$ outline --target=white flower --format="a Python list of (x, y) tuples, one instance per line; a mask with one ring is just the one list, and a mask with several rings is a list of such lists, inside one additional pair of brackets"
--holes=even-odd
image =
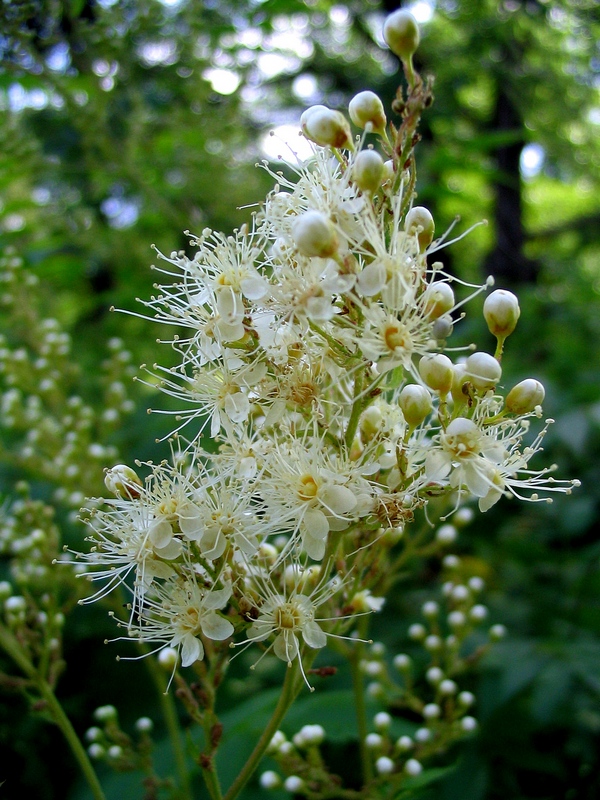
[(176, 649), (180, 652), (182, 666), (188, 666), (204, 657), (204, 647), (200, 636), (217, 641), (225, 640), (233, 634), (234, 628), (231, 622), (216, 612), (226, 606), (232, 590), (229, 584), (220, 589), (200, 587), (194, 577), (185, 579), (171, 579), (155, 587), (154, 596), (146, 598), (139, 617), (139, 625), (131, 625), (129, 629), (130, 636), (145, 642), (162, 642), (168, 647)]

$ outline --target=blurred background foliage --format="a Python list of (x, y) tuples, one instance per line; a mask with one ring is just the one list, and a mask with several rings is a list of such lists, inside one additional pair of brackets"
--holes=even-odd
[[(484, 218), (490, 222), (440, 254), (448, 270), (467, 281), (481, 281), (488, 273), (519, 294), (523, 314), (503, 360), (506, 385), (533, 375), (547, 386), (545, 412), (558, 420), (547, 437), (546, 460), (559, 463), (561, 477), (580, 477), (583, 488), (551, 505), (501, 503), (461, 534), (457, 551), (486, 577), (492, 621), (508, 625), (510, 637), (483, 662), (470, 686), (478, 698), (479, 736), (452, 754), (459, 766), (426, 790), (435, 800), (591, 799), (600, 796), (600, 548), (597, 523), (600, 494), (600, 97), (600, 12), (594, 0), (422, 0), (409, 6), (423, 24), (418, 67), (434, 75), (436, 100), (422, 125), (423, 142), (418, 147), (419, 201), (432, 209), (440, 233), (460, 214), (457, 233)], [(396, 60), (379, 46), (382, 19), (396, 4), (370, 1), (288, 0), (5, 0), (0, 6), (0, 241), (23, 259), (23, 274), (36, 276), (35, 292), (22, 283), (19, 303), (5, 285), (0, 308), (2, 334), (14, 349), (29, 327), (24, 309), (37, 292), (38, 319), (53, 317), (72, 338), (67, 377), (85, 401), (101, 413), (98, 370), (115, 335), (124, 339), (134, 364), (168, 358), (168, 351), (157, 355), (156, 328), (138, 317), (107, 313), (111, 305), (136, 312), (135, 298), (152, 293), (151, 242), (164, 252), (188, 247), (183, 229), (198, 232), (206, 226), (228, 231), (244, 222), (273, 181), (254, 163), (303, 146), (295, 133), (302, 108), (317, 102), (343, 108), (354, 93), (366, 88), (379, 92), (388, 109), (399, 79)], [(87, 729), (96, 705), (118, 704), (126, 721), (156, 709), (139, 664), (114, 664), (114, 652), (101, 644), (114, 631), (102, 608), (76, 609), (65, 632), (68, 667), (58, 690), (79, 731)], [(43, 718), (26, 716), (27, 703), (6, 687), (0, 719), (2, 797), (85, 798), (66, 748)], [(145, 416), (153, 393), (128, 381), (126, 391), (137, 409), (120, 430), (102, 434), (124, 462), (166, 453), (154, 440), (167, 431), (160, 418)], [(376, 634), (395, 653), (437, 574), (425, 564), (388, 605)], [(20, 440), (1, 423), (0, 493), (10, 497), (16, 479), (25, 478), (47, 500), (61, 480), (19, 456)], [(239, 658), (225, 703), (237, 714), (228, 748), (234, 753), (261, 720), (261, 708), (239, 706), (249, 690)], [(321, 720), (313, 697), (300, 701), (299, 720), (323, 722), (332, 711), (345, 715), (332, 739), (332, 759), (344, 754), (351, 710), (336, 702)], [(454, 336), (462, 342), (487, 340), (478, 302)], [(56, 513), (67, 540), (82, 536), (66, 509)], [(103, 462), (99, 457), (87, 485), (101, 485)], [(108, 796), (137, 795), (117, 780)], [(257, 688), (277, 682), (266, 674), (252, 678)]]

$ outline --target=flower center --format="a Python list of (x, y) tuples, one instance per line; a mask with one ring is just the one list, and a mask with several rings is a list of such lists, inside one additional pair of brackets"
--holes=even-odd
[(301, 621), (301, 616), (298, 609), (290, 603), (286, 603), (276, 610), (275, 617), (276, 626), (280, 630), (293, 630), (299, 628)]
[(300, 478), (298, 492), (298, 496), (303, 500), (310, 500), (316, 497), (318, 490), (318, 485), (315, 479), (311, 475), (307, 474)]
[(383, 337), (386, 345), (391, 351), (395, 351), (397, 349), (408, 350), (412, 350), (412, 341), (408, 329), (401, 322), (393, 322), (387, 324), (384, 330), (384, 335)]

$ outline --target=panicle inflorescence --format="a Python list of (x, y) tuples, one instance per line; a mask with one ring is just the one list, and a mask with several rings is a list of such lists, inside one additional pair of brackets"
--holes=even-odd
[[(419, 31), (409, 12), (398, 12), (387, 21), (386, 41), (403, 62), (409, 90), (392, 104), (401, 124), (388, 123), (383, 105), (373, 92), (362, 92), (350, 102), (349, 115), (318, 105), (302, 114), (302, 133), (313, 145), (313, 157), (282, 172), (263, 162), (275, 185), (249, 223), (228, 236), (208, 229), (189, 237), (195, 255), (158, 253), (156, 294), (142, 304), (152, 319), (181, 331), (168, 340), (178, 357), (175, 367), (151, 366), (145, 380), (179, 403), (170, 434), (171, 459), (157, 464), (115, 465), (105, 476), (113, 498), (89, 502), (90, 552), (79, 555), (87, 579), (99, 585), (90, 602), (121, 586), (129, 598), (123, 636), (153, 647), (166, 671), (193, 665), (217, 684), (232, 647), (252, 645), (301, 670), (306, 684), (314, 654), (331, 641), (339, 652), (351, 653), (346, 634), (356, 625), (355, 645), (365, 646), (365, 615), (378, 611), (413, 557), (442, 554), (472, 515), (472, 500), (485, 512), (504, 496), (539, 501), (577, 484), (553, 479), (550, 468), (531, 467), (550, 421), (534, 436), (529, 429), (542, 415), (543, 385), (532, 377), (503, 392), (501, 359), (506, 341), (521, 315), (517, 297), (503, 288), (487, 295), (483, 314), (497, 345), (494, 354), (475, 348), (447, 349), (447, 341), (464, 316), (463, 304), (493, 284), (468, 285), (446, 273), (434, 254), (449, 243), (450, 230), (437, 238), (431, 211), (415, 203), (414, 148), (418, 118), (431, 101), (431, 88), (414, 70), (412, 59)], [(381, 645), (358, 661), (373, 698), (386, 703), (362, 745), (371, 751), (374, 775), (419, 775), (422, 760), (477, 724), (466, 712), (472, 701), (455, 680), (465, 665), (464, 645), (488, 612), (476, 599), (482, 580), (473, 575), (464, 583), (448, 577), (440, 600), (425, 602), (422, 621), (409, 626), (408, 637), (428, 653), (425, 695), (415, 693), (412, 659), (399, 653), (393, 661), (403, 683), (390, 676)], [(334, 791), (317, 751), (322, 735), (304, 728), (294, 738), (271, 743), (285, 767), (284, 789), (301, 794), (317, 781), (323, 790)], [(393, 708), (407, 708), (422, 719), (413, 732), (393, 739)], [(282, 785), (278, 774), (268, 771), (260, 778), (264, 789)], [(443, 568), (457, 571), (457, 558), (446, 555)], [(118, 380), (111, 384), (114, 397), (122, 395)], [(498, 624), (489, 631), (492, 639), (502, 635)]]

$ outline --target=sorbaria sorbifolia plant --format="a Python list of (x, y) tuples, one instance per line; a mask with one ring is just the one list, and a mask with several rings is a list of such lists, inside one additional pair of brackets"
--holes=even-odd
[[(152, 367), (147, 380), (180, 403), (170, 437), (171, 460), (114, 466), (105, 475), (112, 498), (88, 502), (91, 549), (77, 558), (95, 589), (88, 602), (124, 590), (129, 600), (118, 628), (136, 658), (135, 641), (165, 669), (170, 684), (204, 732), (204, 746), (197, 758), (211, 798), (234, 800), (267, 752), (278, 767), (261, 773), (260, 784), (312, 799), (400, 797), (436, 754), (477, 726), (470, 710), (475, 698), (457, 683), (466, 663), (464, 642), (487, 613), (477, 597), (484, 584), (478, 576), (462, 581), (458, 559), (447, 551), (475, 501), (483, 513), (506, 495), (541, 503), (574, 485), (529, 464), (540, 448), (548, 422), (530, 437), (530, 424), (542, 417), (543, 386), (532, 377), (500, 393), (502, 347), (520, 318), (517, 297), (501, 288), (489, 293), (483, 313), (497, 344), (494, 354), (473, 348), (443, 353), (466, 300), (491, 286), (468, 287), (446, 274), (435, 256), (448, 237), (436, 238), (431, 212), (415, 203), (415, 147), (420, 116), (432, 101), (431, 86), (412, 67), (420, 33), (412, 15), (398, 10), (385, 21), (384, 38), (402, 63), (406, 82), (392, 105), (399, 123), (389, 123), (380, 98), (366, 90), (351, 100), (348, 115), (318, 105), (305, 110), (301, 132), (314, 146), (313, 158), (295, 167), (295, 180), (271, 172), (276, 184), (248, 225), (228, 236), (206, 230), (190, 239), (196, 256), (159, 254), (164, 281), (146, 304), (150, 317), (187, 332), (170, 341), (180, 360), (175, 368)], [(214, 758), (223, 734), (214, 703), (231, 658), (252, 647), (258, 661), (270, 654), (288, 665), (279, 701), (250, 758), (232, 785), (222, 790)], [(363, 784), (349, 789), (328, 768), (318, 749), (328, 732), (318, 724), (306, 725), (289, 740), (279, 729), (297, 694), (315, 690), (327, 670), (313, 666), (325, 647), (345, 657), (353, 680)], [(412, 624), (408, 633), (430, 656), (423, 676), (415, 676), (410, 658), (402, 652), (389, 661), (380, 644), (369, 641), (369, 622), (417, 556), (440, 556), (445, 580), (439, 598), (423, 605), (423, 623)], [(88, 731), (89, 754), (126, 768), (142, 765), (151, 722), (142, 717), (138, 745), (120, 730), (114, 708), (98, 709), (98, 725)], [(393, 737), (393, 711), (406, 707), (418, 721), (411, 736)], [(381, 710), (369, 722), (364, 693), (376, 698)], [(502, 625), (489, 629), (489, 639), (502, 635)]]

